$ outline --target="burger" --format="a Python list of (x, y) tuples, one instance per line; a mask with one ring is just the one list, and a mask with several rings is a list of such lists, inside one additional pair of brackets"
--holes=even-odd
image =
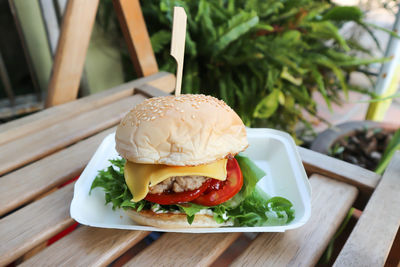
[(169, 96), (150, 98), (135, 106), (120, 122), (115, 135), (116, 149), (122, 158), (111, 160), (112, 166), (99, 172), (92, 185), (92, 189), (102, 187), (105, 192), (106, 203), (112, 203), (113, 208), (123, 208), (133, 221), (139, 224), (165, 228), (240, 226), (255, 226), (270, 224), (286, 224), (295, 217), (291, 202), (281, 197), (271, 198), (256, 187), (256, 183), (266, 174), (248, 158), (238, 154), (248, 147), (245, 127), (241, 119), (226, 103), (211, 96), (190, 94), (184, 94), (179, 96)]

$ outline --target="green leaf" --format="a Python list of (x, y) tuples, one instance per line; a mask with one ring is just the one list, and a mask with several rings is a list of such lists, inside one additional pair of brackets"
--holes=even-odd
[(241, 193), (244, 197), (246, 197), (250, 195), (255, 189), (257, 182), (263, 178), (266, 174), (263, 170), (258, 167), (254, 162), (247, 157), (241, 153), (235, 156), (235, 157), (238, 162), (243, 175), (244, 178), (245, 176), (244, 183), (244, 187)]
[(195, 216), (196, 215), (190, 215), (192, 216), (187, 215), (187, 222), (191, 225), (193, 223)]
[(274, 68), (270, 68), (268, 72), (267, 80), (266, 85), (266, 89), (270, 90), (271, 91), (275, 86), (279, 77), (280, 71), (278, 69)]
[(343, 90), (347, 99), (348, 96), (348, 86), (344, 75), (342, 70), (338, 67), (337, 67), (336, 63), (332, 61), (323, 55), (315, 55), (315, 61), (320, 65), (327, 67), (331, 69), (338, 79)]
[(272, 31), (274, 30), (273, 26), (272, 26), (268, 24), (260, 23), (254, 28), (261, 30)]
[(365, 25), (370, 27), (375, 28), (386, 33), (387, 33), (393, 37), (399, 39), (400, 37), (397, 33), (380, 26), (379, 26), (375, 24), (370, 23), (366, 23), (364, 22)]
[(289, 30), (285, 32), (284, 32), (281, 38), (283, 42), (287, 42), (289, 45), (293, 45), (301, 41), (301, 33), (299, 31), (295, 30)]
[(228, 4), (227, 11), (231, 14), (233, 14), (235, 11), (235, 0), (228, 0)]
[(215, 45), (214, 54), (217, 54), (224, 49), (231, 43), (236, 40), (241, 36), (249, 32), (252, 28), (256, 26), (259, 21), (258, 17), (255, 13), (250, 14), (243, 12), (241, 12), (228, 21), (228, 27), (219, 28), (219, 32), (221, 32), (217, 41)]
[(340, 34), (337, 27), (332, 23), (329, 21), (322, 21), (318, 22), (309, 22), (308, 24), (311, 28), (312, 33), (316, 38), (333, 39), (337, 41), (342, 47), (344, 50), (349, 51), (350, 49), (347, 44), (345, 40)]
[(272, 15), (277, 13), (285, 8), (285, 5), (280, 1), (268, 1), (262, 0), (264, 1), (254, 0), (247, 0), (249, 1), (245, 1), (245, 10), (249, 11), (253, 11), (256, 10), (260, 18), (264, 18)]
[(379, 102), (387, 100), (390, 100), (396, 98), (400, 98), (400, 93), (395, 93), (395, 94), (385, 97), (380, 97), (382, 96), (371, 98), (373, 99), (366, 100), (362, 100), (356, 102), (358, 103), (372, 103)]
[(194, 215), (201, 210), (209, 207), (204, 206), (192, 203), (189, 203), (185, 204), (179, 204), (177, 205), (181, 211), (185, 213), (189, 216), (193, 216)]
[(331, 112), (332, 112), (332, 108), (330, 99), (327, 94), (327, 92), (325, 88), (325, 85), (322, 74), (314, 67), (313, 67), (311, 71), (311, 73), (318, 86), (319, 90), (321, 93), (327, 105)]
[(220, 97), (221, 95), (222, 100), (223, 100), (228, 103), (229, 103), (229, 99), (227, 89), (228, 91), (225, 81), (222, 79), (220, 79), (218, 83), (219, 85)]
[(199, 3), (198, 11), (196, 16), (195, 18), (195, 22), (200, 23), (200, 26), (202, 31), (202, 35), (205, 36), (213, 42), (216, 38), (217, 34), (215, 29), (214, 24), (211, 18), (210, 9), (210, 4), (205, 0), (201, 0)]
[(335, 64), (339, 67), (354, 66), (367, 65), (375, 63), (383, 63), (392, 60), (392, 58), (378, 58), (366, 59), (354, 58), (356, 59), (340, 62), (340, 61)]
[(209, 209), (209, 207), (204, 206), (192, 203), (188, 203), (186, 204), (178, 204), (179, 210), (187, 215), (187, 220), (189, 224), (192, 224), (195, 218), (195, 214), (202, 210), (203, 209)]
[(154, 51), (156, 53), (160, 52), (165, 46), (171, 42), (171, 31), (161, 30), (151, 36), (150, 40)]
[[(132, 195), (126, 185), (124, 176), (123, 172), (125, 161), (124, 159), (115, 159), (109, 161), (114, 165), (109, 167), (105, 170), (100, 170), (94, 180), (91, 186), (90, 192), (98, 187), (102, 187), (105, 193), (106, 204), (111, 202), (113, 206), (113, 209), (120, 208), (122, 204), (126, 205), (132, 199)], [(115, 170), (113, 166), (115, 166)]]
[(363, 15), (362, 11), (357, 7), (355, 6), (336, 6), (331, 9), (326, 13), (323, 16), (323, 20), (344, 21), (359, 21), (362, 19)]
[(382, 174), (390, 162), (396, 151), (400, 150), (400, 129), (398, 129), (395, 133), (384, 152), (380, 161), (375, 171), (376, 173), (381, 174)]
[(359, 25), (366, 31), (373, 40), (375, 44), (379, 50), (380, 51), (382, 51), (382, 48), (379, 40), (374, 31), (367, 25), (364, 22), (360, 21), (359, 20), (358, 25)]
[(288, 81), (297, 86), (300, 86), (302, 83), (303, 82), (301, 77), (296, 78), (291, 74), (289, 72), (287, 67), (285, 66), (282, 71), (280, 77)]
[(268, 195), (258, 188), (256, 188), (253, 193), (241, 202), (240, 205), (233, 209), (228, 209), (227, 212), (228, 216), (234, 219), (237, 226), (262, 226), (283, 225), (293, 220), (295, 216), (293, 206), (289, 200), (279, 197), (269, 198)]
[(279, 98), (278, 96), (279, 103), (280, 105), (284, 105), (285, 103), (285, 94), (281, 91), (279, 91)]
[(279, 90), (274, 89), (271, 93), (262, 99), (257, 105), (254, 111), (253, 116), (256, 118), (260, 118), (264, 119), (268, 118), (274, 114), (274, 113), (277, 109), (279, 105)]
[(192, 56), (196, 56), (197, 54), (197, 46), (195, 42), (192, 39), (189, 32), (186, 36), (185, 47), (185, 53), (190, 55)]

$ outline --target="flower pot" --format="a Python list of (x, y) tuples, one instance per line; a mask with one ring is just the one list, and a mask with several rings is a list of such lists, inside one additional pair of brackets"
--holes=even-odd
[[(371, 170), (374, 170), (391, 136), (400, 126), (400, 125), (385, 123), (370, 121), (350, 121), (330, 128), (320, 133), (310, 146), (312, 150), (338, 158)], [(343, 154), (335, 153), (338, 147), (343, 149)], [(371, 134), (379, 135), (379, 138), (374, 136)], [(379, 129), (383, 129), (379, 133)], [(365, 136), (361, 135), (365, 132)]]

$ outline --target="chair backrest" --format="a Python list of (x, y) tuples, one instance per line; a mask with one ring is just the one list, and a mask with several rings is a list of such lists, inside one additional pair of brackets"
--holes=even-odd
[[(48, 88), (48, 95), (46, 101), (46, 107), (57, 105), (74, 100), (78, 94), (79, 85), (83, 70), (84, 63), (97, 10), (99, 1), (86, 1), (83, 3), (77, 0), (69, 0), (65, 12), (61, 28), (61, 32), (58, 43), (53, 66), (52, 73)], [(135, 67), (138, 76), (147, 76), (158, 72), (158, 68), (152, 48), (141, 10), (139, 0), (112, 0), (127, 44), (130, 55)]]
[(152, 75), (158, 72), (158, 67), (151, 44), (140, 5), (139, 0), (113, 0), (115, 10), (125, 39), (127, 44), (131, 59), (133, 61), (137, 75), (141, 77)]

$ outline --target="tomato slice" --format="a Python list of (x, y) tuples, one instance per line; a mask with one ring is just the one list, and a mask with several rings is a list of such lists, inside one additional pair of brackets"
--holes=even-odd
[(198, 197), (208, 188), (210, 184), (212, 179), (207, 179), (202, 185), (202, 186), (194, 190), (181, 192), (180, 193), (170, 192), (172, 193), (150, 194), (149, 192), (145, 198), (145, 200), (163, 205), (168, 205), (189, 202)]
[(228, 160), (227, 167), (227, 179), (224, 181), (220, 181), (213, 179), (208, 189), (202, 195), (195, 199), (190, 202), (206, 206), (214, 206), (225, 202), (230, 199), (240, 191), (243, 185), (243, 176), (238, 163), (236, 159), (233, 158)]

